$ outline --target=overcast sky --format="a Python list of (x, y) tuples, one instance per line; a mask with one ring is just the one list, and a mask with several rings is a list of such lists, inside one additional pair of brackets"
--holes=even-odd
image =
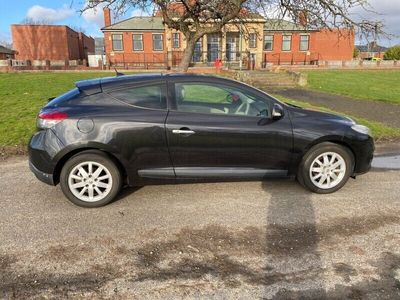
[[(77, 11), (83, 7), (84, 0), (22, 0), (12, 1), (0, 0), (0, 9), (1, 13), (0, 22), (0, 41), (4, 41), (11, 42), (10, 24), (19, 23), (26, 18), (30, 18), (34, 20), (45, 20), (54, 24), (63, 24), (79, 28), (83, 28), (87, 34), (95, 37), (102, 36), (100, 29), (103, 25), (103, 19), (102, 10), (90, 11), (82, 15)], [(367, 13), (359, 10), (354, 10), (353, 13), (363, 19), (368, 18), (372, 20), (378, 20), (383, 22), (385, 26), (385, 31), (394, 35), (391, 39), (381, 38), (379, 43), (386, 46), (391, 46), (396, 44), (400, 44), (400, 0), (370, 0), (370, 4), (378, 14)], [(126, 17), (143, 14), (141, 11), (127, 11)]]

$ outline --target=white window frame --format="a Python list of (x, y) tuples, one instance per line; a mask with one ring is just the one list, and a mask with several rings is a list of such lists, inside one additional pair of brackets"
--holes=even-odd
[[(152, 36), (152, 45), (153, 51), (162, 51), (164, 50), (164, 46), (163, 35), (162, 33), (153, 33)], [(155, 36), (161, 36), (161, 49), (155, 49)]]
[(257, 34), (255, 33), (250, 33), (249, 36), (249, 48), (257, 48)]
[[(264, 37), (264, 41), (263, 50), (266, 51), (273, 51), (274, 45), (274, 35), (272, 34), (265, 34)], [(265, 47), (266, 37), (272, 37), (271, 42), (271, 49), (266, 49)]]
[[(307, 34), (301, 34), (300, 37), (299, 50), (305, 52), (305, 51), (309, 51), (310, 47), (310, 36)], [(307, 37), (307, 47), (306, 49), (302, 49), (302, 41), (303, 43), (302, 39), (303, 37)]]
[[(123, 36), (123, 34), (113, 34), (111, 35), (112, 47), (113, 51), (124, 51)], [(120, 49), (116, 49), (114, 43), (114, 41), (120, 41), (121, 43), (121, 47)], [(119, 36), (122, 38), (120, 39), (115, 39), (113, 38), (117, 36)]]
[[(143, 34), (138, 34), (134, 33), (136, 34), (132, 34), (132, 47), (133, 51), (137, 52), (138, 51), (144, 51), (144, 45)], [(141, 49), (135, 49), (135, 44), (135, 40), (134, 37), (136, 36), (140, 36), (140, 39), (136, 41), (140, 41), (141, 43)]]
[[(172, 48), (175, 49), (179, 49), (181, 44), (180, 38), (181, 40), (180, 33), (178, 32), (174, 32), (172, 37)], [(175, 42), (177, 42), (177, 46), (176, 47)]]
[[(282, 51), (289, 52), (292, 50), (292, 35), (288, 34), (283, 34), (282, 37)], [(289, 49), (284, 49), (285, 42), (289, 42)], [(285, 37), (289, 37), (289, 39), (287, 40), (285, 40)]]

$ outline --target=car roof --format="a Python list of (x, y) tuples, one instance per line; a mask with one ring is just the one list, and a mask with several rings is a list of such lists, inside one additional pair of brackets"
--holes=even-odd
[(216, 79), (226, 79), (220, 77), (209, 75), (196, 74), (184, 73), (140, 73), (142, 74), (124, 75), (92, 79), (77, 81), (75, 84), (78, 89), (83, 93), (87, 95), (98, 93), (103, 91), (112, 90), (117, 88), (121, 88), (127, 85), (134, 83), (144, 82), (159, 81), (159, 80), (167, 77), (174, 78), (197, 79), (205, 79), (207, 78), (215, 80)]

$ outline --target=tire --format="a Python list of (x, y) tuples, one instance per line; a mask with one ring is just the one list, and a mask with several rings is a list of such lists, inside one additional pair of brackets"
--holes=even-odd
[(346, 183), (353, 172), (354, 168), (354, 157), (351, 151), (346, 147), (336, 144), (328, 142), (326, 142), (313, 146), (304, 156), (299, 166), (297, 176), (298, 182), (305, 187), (313, 192), (321, 194), (327, 194), (332, 193), (342, 188)]
[(61, 188), (65, 196), (73, 203), (79, 206), (91, 208), (104, 206), (114, 200), (121, 188), (122, 182), (121, 172), (113, 161), (105, 154), (100, 151), (85, 151), (72, 156), (64, 165), (61, 171), (60, 178), (60, 182)]

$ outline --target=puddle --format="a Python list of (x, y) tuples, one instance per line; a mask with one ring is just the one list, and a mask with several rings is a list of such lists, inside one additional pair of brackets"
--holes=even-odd
[(400, 155), (391, 155), (387, 156), (375, 156), (372, 162), (372, 168), (377, 169), (397, 170), (400, 170)]

